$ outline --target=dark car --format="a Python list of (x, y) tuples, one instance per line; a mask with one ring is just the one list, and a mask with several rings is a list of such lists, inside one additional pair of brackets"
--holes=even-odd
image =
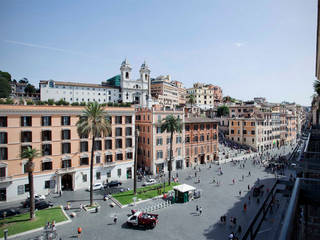
[(116, 181), (112, 181), (108, 183), (104, 186), (106, 188), (117, 187), (123, 184), (119, 181), (115, 180)]
[[(49, 201), (35, 199), (35, 209), (42, 209), (47, 208), (53, 206), (53, 203)], [(26, 208), (30, 207), (30, 199), (25, 199), (27, 200), (22, 203), (22, 204), (24, 208)]]
[(53, 203), (48, 201), (40, 201), (35, 204), (35, 209), (41, 210), (42, 209), (48, 208), (53, 206)]
[(9, 208), (11, 209), (6, 209), (0, 210), (0, 219), (2, 219), (6, 217), (14, 216), (21, 213), (20, 212), (18, 209)]

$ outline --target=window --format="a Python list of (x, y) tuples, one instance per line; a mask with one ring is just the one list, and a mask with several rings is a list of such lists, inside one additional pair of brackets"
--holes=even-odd
[(80, 139), (84, 139), (88, 138), (88, 135), (86, 134), (82, 134), (81, 136), (80, 134)]
[(29, 184), (25, 184), (24, 186), (25, 188), (25, 192), (29, 192), (30, 191), (30, 187)]
[(84, 141), (80, 142), (80, 152), (88, 152), (88, 142), (87, 141)]
[(186, 140), (185, 141), (186, 143), (190, 143), (190, 137), (188, 136), (186, 136)]
[(116, 136), (122, 136), (122, 128), (116, 128)]
[(96, 180), (100, 180), (101, 178), (101, 172), (96, 172)]
[(204, 124), (200, 124), (200, 130), (204, 130)]
[(244, 142), (246, 142), (246, 138), (244, 138)]
[(61, 119), (61, 124), (62, 126), (66, 126), (70, 125), (70, 116), (62, 116)]
[(198, 154), (198, 147), (194, 147), (194, 153), (197, 154)]
[(118, 124), (122, 124), (122, 116), (116, 116), (115, 119), (115, 123)]
[(132, 117), (130, 116), (126, 116), (125, 119), (125, 123), (127, 124), (131, 124), (132, 122)]
[(181, 148), (177, 148), (177, 155), (180, 156), (181, 156)]
[(122, 148), (122, 139), (116, 139), (116, 148)]
[(128, 147), (132, 147), (132, 139), (131, 138), (127, 138), (126, 141), (126, 145), (127, 149)]
[(201, 135), (200, 137), (200, 141), (203, 142), (204, 140), (204, 135)]
[(126, 155), (126, 159), (128, 160), (132, 160), (133, 158), (133, 153), (131, 152), (127, 152)]
[(42, 134), (42, 141), (51, 141), (52, 137), (51, 130), (43, 130), (41, 136)]
[(251, 122), (251, 126), (255, 126), (255, 122)]
[(254, 138), (252, 138), (252, 143), (254, 143)]
[(157, 153), (157, 159), (162, 159), (163, 157), (163, 151), (162, 150), (158, 150)]
[(42, 162), (42, 171), (48, 170), (52, 170), (52, 162), (50, 161), (46, 162)]
[(51, 144), (42, 144), (42, 156), (52, 155), (52, 149)]
[(48, 181), (45, 181), (45, 189), (50, 189), (50, 180), (46, 180)]
[(206, 124), (206, 129), (209, 130), (210, 128), (210, 124)]
[(64, 140), (69, 140), (71, 137), (71, 131), (67, 129), (68, 130), (62, 130), (61, 135), (61, 139)]
[(22, 144), (24, 142), (32, 142), (32, 132), (30, 131), (22, 131), (21, 134), (21, 140)]
[(123, 160), (123, 154), (121, 153), (117, 153), (116, 156), (116, 160), (119, 161)]
[(32, 117), (30, 116), (22, 116), (21, 119), (21, 127), (32, 126)]
[(102, 150), (102, 141), (100, 140), (96, 140), (94, 146), (94, 150)]
[(190, 129), (190, 125), (185, 125), (185, 131), (189, 131)]
[(252, 135), (255, 135), (255, 131), (253, 129), (252, 131)]
[(82, 176), (82, 180), (83, 182), (87, 182), (87, 174), (83, 174)]
[(6, 167), (1, 167), (0, 170), (0, 177), (4, 178), (5, 176), (6, 178)]
[(181, 136), (177, 136), (176, 139), (176, 143), (178, 144), (182, 142), (182, 137)]
[(80, 166), (85, 165), (89, 165), (89, 158), (87, 157), (81, 157), (80, 160)]
[(114, 161), (113, 160), (113, 156), (111, 155), (106, 155), (105, 157), (105, 161), (106, 163)]
[(51, 126), (51, 116), (42, 116), (41, 120), (42, 124), (42, 126)]
[(121, 175), (121, 170), (120, 167), (117, 171), (119, 178)]
[(7, 117), (5, 116), (0, 116), (0, 127), (7, 127)]
[(0, 132), (0, 144), (7, 144), (7, 132)]
[(157, 127), (156, 129), (156, 133), (159, 133), (157, 134), (161, 133), (161, 127)]
[(231, 123), (232, 127), (234, 124), (233, 120)]
[(105, 150), (109, 150), (112, 149), (112, 140), (105, 140)]
[(247, 134), (247, 130), (243, 130), (243, 134)]
[(62, 148), (62, 154), (71, 153), (71, 144), (69, 143), (63, 143), (61, 144)]
[(194, 130), (198, 130), (198, 125), (194, 125)]
[(157, 147), (158, 146), (163, 144), (163, 139), (161, 138), (157, 138), (156, 143)]
[(198, 142), (198, 137), (199, 136), (195, 135), (193, 140), (194, 142)]
[(132, 136), (132, 128), (130, 127), (126, 127), (125, 132), (126, 132), (126, 136)]
[(101, 157), (102, 156), (98, 155), (96, 157), (96, 164), (99, 164), (101, 161)]

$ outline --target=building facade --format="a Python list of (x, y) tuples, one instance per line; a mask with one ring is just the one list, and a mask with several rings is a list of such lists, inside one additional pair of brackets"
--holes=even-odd
[[(34, 175), (35, 193), (42, 194), (64, 190), (75, 190), (88, 187), (90, 178), (89, 169), (91, 145), (91, 136), (78, 136), (76, 124), (84, 108), (83, 107), (37, 106), (0, 105), (0, 184), (1, 201), (11, 201), (26, 198), (28, 194), (28, 180), (25, 165), (28, 160), (19, 158), (21, 152), (29, 146), (40, 151), (42, 157), (34, 158), (35, 168)], [(101, 183), (107, 180), (124, 180), (132, 178), (135, 140), (134, 134), (135, 118), (134, 108), (113, 108), (105, 108), (110, 117), (112, 132), (109, 136), (96, 138), (94, 160), (94, 183)]]
[(187, 96), (191, 94), (195, 96), (195, 105), (199, 107), (204, 110), (213, 108), (222, 102), (222, 89), (218, 86), (216, 86), (211, 84), (195, 83), (192, 88), (187, 89)]
[[(163, 121), (169, 114), (180, 118), (184, 123), (184, 114), (183, 110), (167, 110), (159, 105), (151, 108), (152, 109), (144, 108), (138, 109), (136, 113), (136, 127), (139, 131), (138, 144), (138, 166), (148, 172), (155, 174), (168, 171), (169, 152), (170, 142), (170, 133), (165, 132), (161, 133), (161, 125)], [(172, 170), (174, 171), (185, 167), (184, 137), (185, 133), (183, 128), (182, 133), (176, 132), (173, 136), (173, 148)]]
[(194, 166), (192, 165), (197, 164), (203, 164), (217, 160), (218, 160), (218, 122), (220, 121), (208, 118), (193, 117), (189, 117), (185, 119), (185, 155), (186, 167)]

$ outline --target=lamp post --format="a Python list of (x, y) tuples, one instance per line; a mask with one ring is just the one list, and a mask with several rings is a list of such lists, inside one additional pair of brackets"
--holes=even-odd
[(137, 165), (138, 149), (138, 141), (139, 131), (137, 128), (135, 131), (135, 150), (134, 167), (134, 195), (136, 195), (137, 183)]

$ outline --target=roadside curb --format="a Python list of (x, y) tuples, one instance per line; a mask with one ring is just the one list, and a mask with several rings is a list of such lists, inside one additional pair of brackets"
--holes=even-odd
[[(28, 231), (23, 232), (13, 235), (8, 236), (8, 239), (12, 239), (22, 236), (33, 233), (40, 231), (44, 229), (44, 227), (40, 227), (40, 228), (33, 229)], [(62, 205), (60, 205), (60, 207), (63, 213), (66, 216), (67, 220), (65, 221), (61, 221), (63, 222), (56, 223), (56, 226), (58, 226), (72, 222), (72, 221), (65, 211), (64, 210)], [(0, 240), (4, 240), (4, 238), (0, 238)]]

